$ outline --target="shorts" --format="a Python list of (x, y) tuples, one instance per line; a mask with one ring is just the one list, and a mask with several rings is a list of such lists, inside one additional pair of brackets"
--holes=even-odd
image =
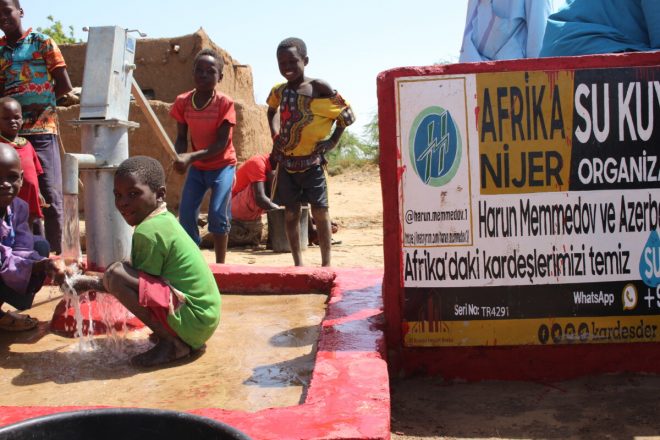
[(327, 184), (324, 170), (321, 164), (310, 168), (302, 172), (289, 173), (284, 167), (280, 166), (278, 171), (274, 202), (285, 207), (305, 204), (308, 203), (315, 207), (328, 208)]
[(178, 298), (172, 294), (170, 287), (161, 278), (139, 271), (138, 303), (149, 310), (152, 316), (165, 327), (168, 332), (174, 336), (178, 336), (176, 332), (171, 328), (167, 320), (170, 309), (170, 300), (175, 310), (179, 305)]

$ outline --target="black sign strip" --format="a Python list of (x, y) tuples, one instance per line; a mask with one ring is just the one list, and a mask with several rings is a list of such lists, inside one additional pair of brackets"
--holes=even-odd
[(639, 280), (615, 282), (537, 285), (457, 288), (405, 288), (404, 318), (408, 321), (451, 321), (497, 319), (515, 319), (561, 317), (586, 317), (624, 315), (660, 315), (660, 291), (647, 286)]

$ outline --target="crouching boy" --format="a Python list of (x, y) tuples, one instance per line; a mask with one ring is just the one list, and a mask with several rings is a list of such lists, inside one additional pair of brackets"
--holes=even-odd
[(132, 358), (131, 364), (142, 367), (152, 367), (188, 357), (203, 347), (205, 342), (211, 337), (219, 323), (221, 303), (221, 297), (213, 275), (198, 247), (166, 208), (164, 200), (166, 190), (164, 172), (159, 162), (152, 158), (144, 156), (136, 156), (123, 161), (117, 170), (114, 181), (115, 205), (127, 223), (135, 228), (132, 240), (131, 262), (113, 262), (94, 286), (83, 279), (73, 287), (79, 292), (92, 289), (106, 292), (116, 297), (122, 304), (151, 329), (157, 342), (151, 349)]

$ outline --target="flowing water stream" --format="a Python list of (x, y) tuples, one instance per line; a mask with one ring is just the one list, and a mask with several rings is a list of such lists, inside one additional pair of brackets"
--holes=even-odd
[(82, 262), (82, 254), (80, 242), (80, 238), (78, 194), (64, 194), (63, 199), (63, 218), (62, 249), (62, 257), (66, 263), (78, 263)]
[[(100, 317), (100, 321), (103, 325), (98, 329), (106, 335), (115, 347), (119, 346), (126, 333), (126, 322), (135, 316), (126, 309), (112, 296), (96, 292), (77, 292), (73, 287), (78, 279), (86, 276), (79, 271), (83, 261), (80, 238), (78, 195), (74, 194), (64, 194), (64, 223), (62, 241), (62, 257), (72, 275), (66, 277), (64, 282), (60, 287), (63, 293), (67, 308), (74, 308), (75, 328), (66, 330), (74, 330), (74, 337), (78, 339), (78, 351), (85, 352), (95, 350), (95, 345), (93, 337), (95, 333), (94, 316), (93, 311), (96, 311), (96, 320)], [(85, 317), (83, 309), (87, 312)]]

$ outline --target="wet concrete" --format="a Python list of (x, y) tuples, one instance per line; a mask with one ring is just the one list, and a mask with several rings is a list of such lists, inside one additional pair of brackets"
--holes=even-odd
[(327, 296), (322, 294), (269, 295), (223, 295), (223, 309), (220, 327), (208, 343), (204, 354), (191, 362), (160, 369), (142, 370), (131, 367), (128, 362), (130, 357), (149, 348), (148, 329), (130, 333), (127, 337), (119, 339), (96, 337), (90, 351), (81, 351), (78, 340), (55, 335), (49, 331), (48, 324), (55, 306), (61, 299), (58, 289), (52, 287), (41, 291), (35, 300), (36, 306), (28, 312), (41, 321), (38, 330), (22, 333), (0, 332), (0, 402), (0, 406), (129, 406), (183, 410), (211, 407), (229, 410), (256, 411), (264, 408), (297, 405), (304, 401), (314, 365), (320, 325), (324, 315)]

